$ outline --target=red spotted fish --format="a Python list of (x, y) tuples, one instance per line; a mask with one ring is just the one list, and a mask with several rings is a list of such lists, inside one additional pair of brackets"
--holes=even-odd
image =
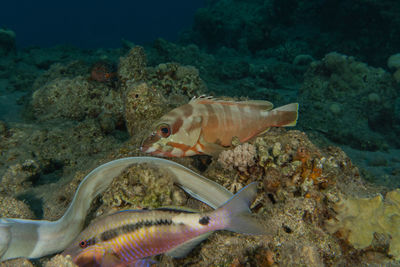
[(273, 109), (273, 104), (267, 101), (256, 100), (244, 101), (230, 101), (218, 100), (205, 97), (193, 98), (189, 103), (174, 109), (159, 119), (153, 127), (152, 131), (143, 141), (141, 147), (142, 151), (154, 155), (166, 157), (181, 157), (202, 154), (216, 155), (223, 150), (232, 146), (232, 138), (237, 138), (241, 142), (246, 142), (254, 137), (263, 133), (271, 127), (292, 126), (296, 125), (298, 114), (298, 103), (293, 103), (277, 108)]
[(192, 250), (192, 248), (205, 239), (215, 230), (226, 230), (248, 234), (265, 234), (266, 230), (251, 216), (249, 206), (256, 196), (257, 183), (251, 183), (240, 191), (217, 210), (205, 213), (198, 213), (176, 209), (170, 209), (164, 208), (152, 210), (127, 210), (103, 217), (91, 224), (79, 235), (62, 254), (71, 256), (75, 264), (81, 267), (85, 266), (149, 266), (156, 263), (149, 257), (164, 253), (173, 257), (183, 257)]

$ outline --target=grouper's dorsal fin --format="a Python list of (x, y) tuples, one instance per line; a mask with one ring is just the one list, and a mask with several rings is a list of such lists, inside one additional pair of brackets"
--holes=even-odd
[(223, 105), (235, 105), (239, 106), (241, 105), (246, 106), (250, 106), (255, 109), (266, 110), (270, 110), (273, 108), (273, 104), (271, 102), (262, 100), (252, 100), (240, 101), (228, 100), (217, 98), (216, 98), (209, 96), (201, 96), (197, 97), (193, 97), (189, 103), (196, 104), (213, 104), (217, 103)]
[(257, 107), (262, 110), (269, 110), (273, 109), (274, 105), (270, 102), (265, 100), (250, 100), (246, 101), (238, 102), (239, 104), (242, 103), (247, 105), (251, 105)]
[(189, 240), (180, 245), (175, 248), (171, 250), (164, 254), (176, 258), (181, 258), (185, 256), (196, 246), (204, 240), (207, 239), (210, 234), (214, 232), (209, 232)]

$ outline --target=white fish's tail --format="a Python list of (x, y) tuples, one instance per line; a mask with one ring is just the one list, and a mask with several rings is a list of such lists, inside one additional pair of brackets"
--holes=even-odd
[(285, 105), (266, 112), (266, 124), (270, 126), (282, 127), (283, 126), (295, 126), (297, 122), (298, 116), (298, 103), (291, 103), (286, 105)]
[(227, 230), (240, 233), (247, 234), (259, 235), (266, 234), (266, 229), (253, 218), (250, 211), (249, 207), (253, 200), (255, 199), (257, 191), (257, 183), (253, 182), (245, 187), (236, 194), (229, 200), (224, 204), (217, 210), (215, 212), (216, 217), (223, 221), (224, 230)]

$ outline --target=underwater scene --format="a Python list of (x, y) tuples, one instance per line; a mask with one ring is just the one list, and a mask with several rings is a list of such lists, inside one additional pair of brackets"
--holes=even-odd
[(400, 266), (400, 0), (220, 0), (127, 2), (91, 1), (72, 2), (18, 1), (2, 5), (0, 12), (0, 266), (72, 267), (77, 266), (230, 266)]

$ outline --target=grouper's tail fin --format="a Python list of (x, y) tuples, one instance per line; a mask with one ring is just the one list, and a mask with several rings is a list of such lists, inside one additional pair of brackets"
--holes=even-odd
[(298, 107), (299, 107), (298, 103), (291, 103), (274, 109), (269, 111), (265, 111), (266, 119), (265, 124), (269, 127), (280, 127), (295, 126), (297, 122), (298, 116)]
[(255, 218), (251, 216), (251, 213), (249, 207), (253, 200), (255, 199), (257, 191), (257, 183), (253, 182), (242, 189), (223, 205), (219, 209), (215, 211), (217, 217), (221, 216), (220, 218), (225, 221), (224, 225), (224, 229), (227, 230), (240, 233), (247, 234), (259, 235), (266, 234), (266, 230)]

